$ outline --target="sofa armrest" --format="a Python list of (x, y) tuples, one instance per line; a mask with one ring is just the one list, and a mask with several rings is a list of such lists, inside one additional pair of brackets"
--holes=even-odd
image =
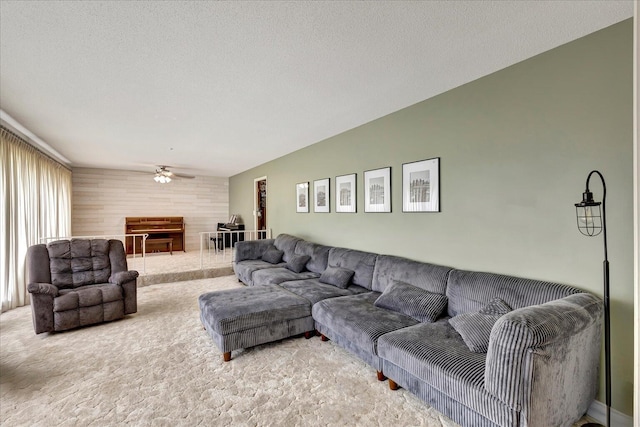
[(56, 286), (49, 283), (29, 283), (27, 289), (29, 293), (34, 294), (46, 294), (50, 295), (54, 297), (58, 296), (58, 289)]
[(270, 247), (274, 244), (275, 240), (273, 239), (261, 239), (257, 240), (245, 241), (240, 241), (235, 244), (235, 262), (239, 262), (245, 260), (255, 260), (260, 259), (263, 253)]
[[(575, 407), (583, 406), (585, 411), (595, 396), (598, 380), (598, 372), (601, 344), (601, 330), (604, 301), (588, 293), (579, 293), (539, 305), (520, 308), (501, 317), (492, 329), (486, 361), (485, 384), (486, 390), (514, 410), (523, 411), (524, 416), (539, 418), (562, 416), (564, 410), (575, 403)], [(550, 402), (549, 396), (563, 396), (581, 401), (571, 402), (556, 398), (559, 407), (549, 406), (538, 414), (533, 413), (532, 407), (538, 410), (540, 406), (535, 407), (536, 400)], [(574, 389), (565, 395), (567, 387)], [(553, 424), (563, 424), (556, 419)]]
[(112, 274), (109, 279), (109, 282), (114, 284), (121, 285), (131, 281), (134, 281), (139, 275), (138, 271), (131, 270), (129, 271), (122, 271)]

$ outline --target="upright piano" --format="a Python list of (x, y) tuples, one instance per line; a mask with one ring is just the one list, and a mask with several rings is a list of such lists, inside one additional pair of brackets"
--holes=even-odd
[[(185, 227), (183, 217), (126, 217), (125, 222), (125, 234), (149, 234), (146, 248), (148, 252), (156, 251), (167, 252), (171, 250), (178, 251), (186, 251), (185, 246)], [(134, 240), (135, 242), (135, 253), (141, 253), (142, 249), (141, 245), (142, 241), (142, 237), (126, 237), (126, 254), (132, 254), (134, 250)], [(171, 245), (165, 243), (170, 240)], [(157, 245), (154, 243), (164, 243)]]

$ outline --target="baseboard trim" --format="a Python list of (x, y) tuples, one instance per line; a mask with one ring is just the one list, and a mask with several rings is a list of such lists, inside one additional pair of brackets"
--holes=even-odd
[[(587, 415), (593, 418), (604, 425), (606, 421), (606, 405), (599, 401), (594, 400), (587, 411)], [(612, 408), (611, 411), (611, 427), (633, 427), (633, 418), (623, 413)]]

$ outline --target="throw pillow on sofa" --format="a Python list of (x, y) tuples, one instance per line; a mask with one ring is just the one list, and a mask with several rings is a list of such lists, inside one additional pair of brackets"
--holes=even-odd
[(505, 302), (498, 298), (495, 298), (481, 309), (475, 312), (460, 314), (450, 319), (449, 322), (454, 329), (461, 335), (465, 343), (473, 353), (487, 353), (491, 330), (499, 318), (511, 311), (511, 309)]
[(387, 287), (374, 303), (375, 306), (387, 309), (407, 315), (421, 322), (434, 322), (441, 315), (447, 304), (448, 298), (444, 295), (431, 292), (400, 281), (395, 281)]
[(272, 264), (277, 264), (281, 262), (283, 257), (284, 253), (283, 251), (279, 250), (274, 246), (273, 246), (266, 250), (262, 256), (262, 260)]
[(346, 289), (349, 285), (352, 278), (355, 272), (351, 270), (345, 268), (337, 267), (327, 267), (325, 271), (320, 275), (319, 282), (329, 284), (335, 286), (339, 288)]
[(289, 262), (287, 263), (286, 268), (296, 273), (302, 273), (306, 268), (306, 263), (310, 260), (310, 256), (306, 255), (299, 255), (291, 258)]

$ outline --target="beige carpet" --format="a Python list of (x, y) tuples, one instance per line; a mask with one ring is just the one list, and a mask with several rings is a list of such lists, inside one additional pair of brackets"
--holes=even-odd
[(319, 426), (354, 425), (379, 426), (404, 425), (427, 426), (456, 426), (452, 422), (405, 391), (390, 392), (387, 382), (377, 382), (374, 369), (329, 342), (321, 342), (318, 337), (310, 339), (296, 338), (233, 353), (233, 361), (224, 363), (220, 352), (200, 325), (197, 297), (207, 291), (241, 286), (232, 275), (220, 278), (149, 286), (139, 289), (138, 313), (119, 321), (62, 333), (35, 335), (32, 330), (30, 307), (22, 307), (0, 315), (0, 425), (5, 426), (31, 425), (52, 426), (95, 426), (124, 424), (170, 426), (182, 425), (245, 426)]
[(30, 307), (22, 307), (0, 315), (0, 425), (5, 426), (108, 426), (121, 424), (164, 426), (409, 426), (452, 427), (457, 425), (404, 390), (390, 391), (387, 382), (377, 382), (374, 369), (330, 342), (321, 342), (319, 338), (294, 338), (233, 353), (233, 361), (224, 363), (220, 352), (200, 325), (197, 298), (203, 292), (240, 286), (233, 275), (219, 278), (148, 286), (139, 289), (138, 313), (119, 321), (62, 333), (35, 335), (32, 328)]

